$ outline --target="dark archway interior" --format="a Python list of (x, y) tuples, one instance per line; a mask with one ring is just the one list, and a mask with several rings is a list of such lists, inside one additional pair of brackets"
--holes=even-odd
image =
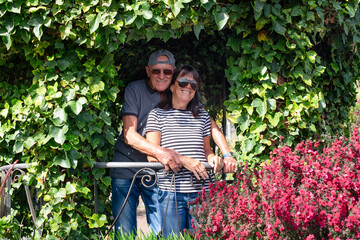
[[(223, 114), (225, 113), (223, 105), (224, 101), (228, 98), (230, 85), (225, 77), (226, 62), (231, 50), (226, 46), (227, 40), (225, 33), (216, 31), (207, 33), (203, 32), (200, 35), (200, 39), (196, 38), (193, 32), (185, 34), (179, 39), (170, 39), (166, 42), (159, 39), (143, 40), (130, 42), (120, 46), (115, 56), (115, 65), (119, 67), (118, 78), (123, 81), (126, 86), (129, 82), (141, 79), (146, 78), (145, 67), (147, 63), (149, 55), (154, 51), (158, 49), (166, 49), (170, 51), (174, 54), (177, 65), (190, 64), (194, 66), (200, 73), (203, 81), (203, 85), (201, 89), (202, 101), (212, 118), (216, 119), (220, 118), (224, 120)], [(118, 101), (122, 101), (124, 87), (119, 94)], [(225, 129), (225, 123), (223, 122), (223, 132)]]

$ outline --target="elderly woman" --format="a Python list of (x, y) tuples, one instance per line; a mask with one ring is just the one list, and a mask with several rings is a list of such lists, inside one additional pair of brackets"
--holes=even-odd
[[(208, 162), (214, 169), (215, 172), (219, 172), (223, 166), (223, 159), (214, 154), (210, 145), (210, 132), (211, 126), (209, 114), (202, 107), (199, 97), (198, 89), (200, 82), (200, 77), (198, 72), (190, 65), (185, 65), (175, 69), (170, 87), (167, 90), (161, 103), (157, 107), (151, 111), (148, 117), (146, 129), (146, 138), (150, 141), (163, 147), (176, 150), (182, 163), (185, 168), (184, 171), (173, 174), (162, 171), (158, 172), (158, 184), (159, 192), (158, 196), (160, 217), (162, 222), (164, 237), (168, 237), (172, 232), (177, 235), (184, 229), (192, 231), (192, 217), (189, 212), (189, 203), (194, 201), (203, 187), (207, 188), (210, 181), (214, 179), (213, 173), (208, 174), (205, 167), (202, 163)], [(148, 161), (158, 161), (155, 159), (148, 156)], [(203, 181), (196, 181), (196, 179), (192, 179), (193, 175), (199, 180)]]

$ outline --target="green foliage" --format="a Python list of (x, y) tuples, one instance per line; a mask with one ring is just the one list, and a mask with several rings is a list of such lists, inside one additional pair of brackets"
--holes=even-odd
[[(39, 0), (7, 1), (0, 0), (0, 159), (1, 165), (9, 164), (16, 160), (35, 163), (22, 183), (36, 187), (36, 197), (45, 200), (38, 213), (38, 225), (44, 228), (43, 235), (50, 239), (78, 238), (90, 239), (98, 235), (98, 227), (102, 233), (111, 222), (111, 212), (109, 204), (110, 179), (106, 170), (92, 170), (94, 163), (98, 161), (111, 161), (115, 141), (119, 127), (118, 117), (124, 87), (129, 81), (141, 78), (137, 75), (144, 69), (149, 53), (157, 48), (164, 47), (174, 52), (178, 63), (189, 63), (200, 69), (204, 82), (204, 103), (214, 117), (228, 94), (225, 108), (235, 116), (235, 123), (239, 136), (236, 147), (240, 159), (256, 166), (265, 160), (282, 135), (289, 146), (300, 139), (312, 137), (326, 130), (336, 131), (342, 123), (355, 99), (355, 82), (359, 74), (359, 29), (360, 15), (357, 1), (264, 1), (260, 0), (244, 1), (183, 0), (179, 1), (77, 1), (65, 0), (61, 1)], [(98, 214), (94, 213), (93, 180), (97, 180), (99, 192)], [(18, 206), (17, 218), (25, 216), (28, 225), (32, 225), (27, 206)], [(326, 121), (326, 127), (319, 124), (323, 115)]]

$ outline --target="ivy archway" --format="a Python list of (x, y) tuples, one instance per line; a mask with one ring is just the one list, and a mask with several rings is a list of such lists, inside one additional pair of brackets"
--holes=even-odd
[[(288, 145), (320, 134), (325, 130), (331, 133), (347, 127), (345, 123), (350, 106), (354, 104), (356, 81), (359, 76), (359, 29), (360, 15), (357, 1), (297, 1), (263, 0), (241, 1), (188, 0), (174, 1), (163, 0), (153, 1), (78, 1), (25, 0), (21, 1), (0, 1), (0, 34), (2, 42), (0, 47), (0, 161), (2, 165), (11, 164), (16, 158), (25, 163), (35, 163), (22, 182), (34, 187), (36, 196), (44, 200), (44, 205), (38, 210), (39, 224), (44, 226), (44, 234), (49, 238), (93, 238), (97, 233), (96, 228), (105, 228), (106, 221), (110, 221), (109, 194), (110, 179), (104, 170), (91, 168), (95, 162), (111, 160), (115, 140), (118, 133), (117, 115), (121, 102), (121, 92), (128, 81), (137, 79), (144, 67), (150, 52), (160, 47), (165, 47), (174, 53), (178, 63), (190, 63), (199, 69), (206, 83), (204, 93), (210, 110), (215, 113), (225, 100), (226, 111), (231, 112), (237, 129), (238, 139), (236, 146), (238, 160), (256, 166), (268, 158), (268, 154), (282, 136)], [(100, 191), (99, 214), (93, 213), (93, 178), (98, 179)], [(11, 221), (30, 221), (27, 208), (19, 205), (18, 212)], [(24, 234), (32, 232), (27, 229)]]

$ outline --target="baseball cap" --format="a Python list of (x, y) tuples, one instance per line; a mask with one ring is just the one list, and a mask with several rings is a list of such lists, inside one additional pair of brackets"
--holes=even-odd
[[(162, 49), (154, 52), (150, 55), (148, 63), (148, 66), (151, 66), (157, 64), (170, 64), (174, 66), (175, 66), (175, 60), (174, 55), (170, 52), (166, 50)], [(167, 56), (168, 58), (168, 60), (166, 61), (159, 61), (157, 60), (159, 56)]]

